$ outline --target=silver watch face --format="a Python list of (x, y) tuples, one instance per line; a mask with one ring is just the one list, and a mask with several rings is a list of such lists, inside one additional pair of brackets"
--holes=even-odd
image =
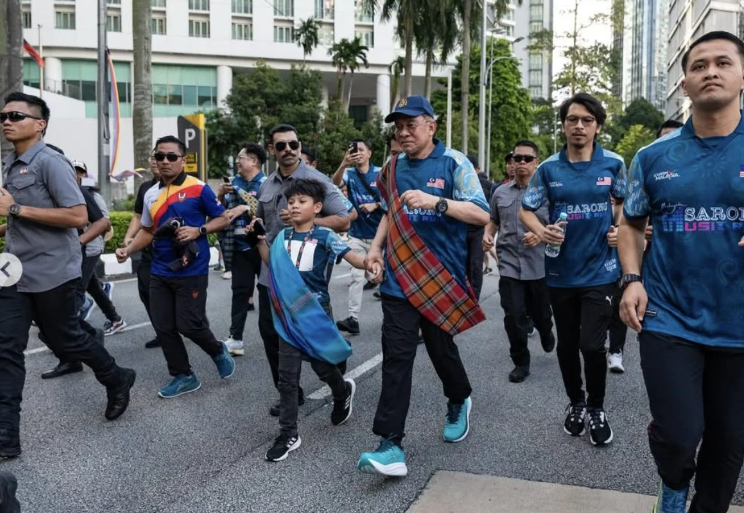
[(16, 204), (13, 204), (9, 206), (8, 211), (11, 215), (17, 215), (20, 213), (21, 209), (20, 205)]

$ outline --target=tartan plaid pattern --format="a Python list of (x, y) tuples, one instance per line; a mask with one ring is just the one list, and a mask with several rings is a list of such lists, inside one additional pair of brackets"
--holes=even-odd
[(417, 234), (402, 206), (395, 181), (395, 168), (398, 157), (393, 157), (380, 174), (380, 192), (389, 206), (388, 211), (389, 229), (387, 239), (387, 256), (390, 260), (391, 267), (403, 292), (411, 303), (425, 318), (453, 336), (463, 332), (485, 320), (485, 316), (468, 284), (468, 291), (464, 290)]

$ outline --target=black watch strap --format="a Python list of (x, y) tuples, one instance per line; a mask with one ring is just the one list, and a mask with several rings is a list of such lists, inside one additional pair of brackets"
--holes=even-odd
[(208, 233), (208, 231), (205, 225), (204, 225), (199, 228), (200, 235), (207, 235)]
[(626, 288), (628, 284), (636, 282), (642, 282), (642, 276), (637, 274), (626, 274), (622, 276), (620, 284), (621, 284), (622, 288)]

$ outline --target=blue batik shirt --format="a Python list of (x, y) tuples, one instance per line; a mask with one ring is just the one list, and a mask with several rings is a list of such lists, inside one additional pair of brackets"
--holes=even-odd
[(549, 223), (555, 223), (563, 211), (567, 214), (568, 223), (565, 229), (565, 238), (558, 257), (545, 259), (547, 286), (567, 288), (605, 285), (619, 280), (621, 273), (616, 249), (608, 247), (607, 234), (615, 220), (610, 195), (619, 200), (624, 199), (625, 181), (625, 164), (620, 156), (603, 148), (595, 142), (591, 161), (571, 163), (568, 158), (565, 147), (558, 153), (545, 160), (538, 168), (531, 181), (521, 204), (526, 210), (535, 211), (547, 203), (549, 207)]
[(728, 348), (744, 348), (744, 248), (737, 246), (744, 232), (744, 119), (728, 137), (701, 138), (695, 135), (691, 117), (683, 128), (671, 133), (638, 152), (630, 167), (624, 215), (630, 219), (649, 217), (654, 230), (652, 243), (643, 263), (643, 278), (649, 300), (642, 329), (679, 337), (695, 343)]
[[(347, 187), (348, 197), (353, 206), (357, 209), (358, 215), (357, 219), (352, 222), (349, 234), (352, 237), (360, 239), (373, 239), (375, 235), (383, 214), (380, 208), (370, 214), (366, 214), (358, 208), (363, 204), (376, 203), (381, 201), (381, 197), (379, 191), (377, 183), (381, 169), (370, 164), (367, 174), (359, 172), (357, 168), (352, 168), (345, 170), (343, 177), (344, 182)], [(371, 195), (365, 186), (365, 182), (375, 195)]]
[(330, 301), (326, 272), (327, 266), (338, 257), (342, 257), (351, 250), (349, 246), (333, 231), (325, 227), (315, 226), (303, 249), (302, 246), (308, 232), (299, 233), (290, 228), (285, 228), (278, 234), (277, 238), (284, 241), (285, 248), (290, 245), (290, 258), (297, 267), (303, 280), (321, 305), (327, 305)]
[[(436, 147), (426, 159), (411, 159), (405, 154), (399, 154), (395, 173), (399, 196), (409, 190), (419, 190), (438, 197), (475, 203), (486, 212), (490, 210), (475, 170), (469, 160), (461, 152), (445, 147), (441, 141), (434, 139)], [(404, 205), (404, 209), (417, 234), (461, 286), (467, 290), (466, 277), (467, 243), (466, 244), (467, 224), (452, 217), (432, 209), (410, 209)], [(385, 258), (385, 278), (380, 288), (380, 293), (401, 298), (405, 296), (390, 266), (389, 258)], [(387, 206), (383, 200), (383, 209), (387, 210)]]

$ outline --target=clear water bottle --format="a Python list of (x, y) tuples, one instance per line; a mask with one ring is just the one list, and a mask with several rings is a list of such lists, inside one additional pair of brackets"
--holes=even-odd
[[(554, 258), (560, 254), (561, 244), (546, 244), (545, 249), (545, 253), (547, 257)], [(556, 224), (562, 228), (565, 233), (565, 227), (567, 224), (567, 215), (564, 211), (559, 215), (559, 220)]]

